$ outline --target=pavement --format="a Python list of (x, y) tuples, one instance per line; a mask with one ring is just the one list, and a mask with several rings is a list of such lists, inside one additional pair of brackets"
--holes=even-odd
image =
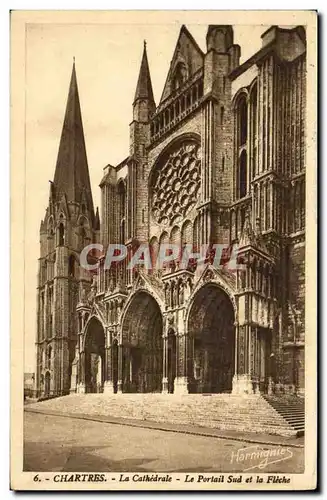
[[(303, 438), (283, 438), (276, 436), (251, 435), (243, 433), (234, 433), (209, 429), (140, 421), (132, 421), (82, 415), (57, 415), (26, 409), (24, 415), (24, 470), (28, 471), (129, 472), (239, 472), (243, 471), (285, 473), (302, 473), (304, 468), (304, 457)], [(257, 451), (268, 453), (268, 459), (258, 458)]]

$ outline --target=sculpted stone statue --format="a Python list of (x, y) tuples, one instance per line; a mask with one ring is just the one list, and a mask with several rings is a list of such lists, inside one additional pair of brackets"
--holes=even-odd
[(86, 301), (86, 291), (84, 287), (82, 282), (80, 282), (79, 287), (79, 300), (82, 304), (83, 303)]
[(96, 282), (96, 276), (93, 276), (93, 279), (90, 292), (88, 295), (88, 301), (90, 305), (94, 300), (96, 293), (96, 287), (97, 289)]

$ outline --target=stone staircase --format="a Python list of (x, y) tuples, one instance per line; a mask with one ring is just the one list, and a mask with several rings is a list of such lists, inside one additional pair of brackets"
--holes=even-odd
[(300, 436), (304, 434), (305, 426), (305, 402), (304, 397), (292, 396), (266, 396), (265, 394), (264, 398), (284, 419), (296, 432), (297, 435)]
[(297, 428), (290, 422), (263, 397), (259, 395), (245, 395), (247, 396), (224, 394), (200, 395), (128, 394), (72, 394), (66, 396), (32, 404), (27, 407), (29, 411), (53, 412), (66, 415), (70, 414), (105, 417), (136, 419), (145, 421), (160, 422), (236, 431), (262, 433), (287, 436), (297, 436)]

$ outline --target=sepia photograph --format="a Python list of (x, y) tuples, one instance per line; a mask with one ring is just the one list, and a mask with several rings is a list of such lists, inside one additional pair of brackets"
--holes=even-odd
[(315, 211), (316, 201), (316, 11), (137, 12), (17, 11), (11, 14), (12, 70), (22, 77), (12, 82), (12, 149), (20, 149), (12, 155), (12, 238), (22, 235), (21, 274), (12, 271), (12, 411), (11, 488), (16, 489), (192, 490), (197, 489), (314, 489), (316, 484), (316, 281), (307, 254), (316, 255)]

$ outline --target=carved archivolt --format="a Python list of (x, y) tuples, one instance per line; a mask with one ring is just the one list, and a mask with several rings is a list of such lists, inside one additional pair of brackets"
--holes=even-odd
[(236, 322), (238, 315), (235, 298), (235, 291), (227, 284), (225, 280), (218, 271), (208, 265), (194, 287), (186, 305), (185, 320), (188, 321), (188, 317), (194, 301), (200, 289), (206, 285), (211, 284), (216, 285), (223, 290), (229, 298), (233, 305), (235, 317)]
[(198, 197), (200, 186), (200, 145), (188, 139), (181, 144), (176, 149), (171, 151), (163, 164), (158, 164), (153, 181), (152, 190), (152, 204), (153, 216), (160, 224), (169, 225), (180, 222), (189, 212), (195, 205)]

